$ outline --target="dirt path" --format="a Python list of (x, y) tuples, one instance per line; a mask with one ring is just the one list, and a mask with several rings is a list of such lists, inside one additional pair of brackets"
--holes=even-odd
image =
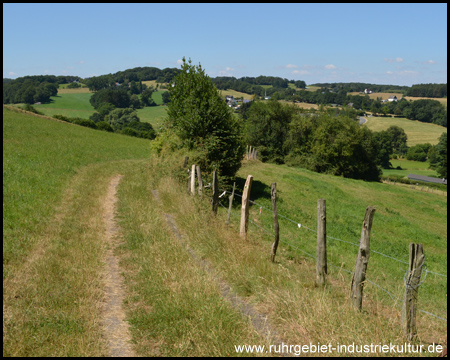
[[(183, 240), (183, 236), (179, 231), (174, 219), (173, 215), (164, 212), (164, 216), (170, 228), (180, 243), (187, 252), (191, 258), (209, 274), (219, 287), (220, 293), (223, 298), (230, 303), (232, 307), (239, 310), (244, 317), (249, 317), (255, 330), (262, 336), (271, 340), (272, 343), (276, 345), (280, 345), (281, 341), (280, 337), (276, 330), (270, 325), (269, 320), (266, 316), (260, 313), (251, 305), (246, 302), (243, 298), (236, 294), (224, 280), (220, 278), (211, 263), (205, 259), (203, 259)], [(157, 189), (151, 191), (156, 201), (161, 204)]]
[(125, 320), (125, 314), (122, 308), (122, 304), (124, 297), (124, 289), (123, 278), (120, 272), (119, 262), (118, 258), (114, 255), (114, 249), (118, 244), (118, 228), (114, 218), (116, 207), (116, 189), (123, 175), (116, 175), (111, 181), (109, 185), (107, 195), (104, 204), (104, 218), (106, 225), (105, 239), (108, 244), (108, 248), (106, 256), (105, 287), (105, 300), (103, 308), (103, 318), (104, 334), (106, 338), (108, 346), (108, 355), (112, 357), (131, 357), (136, 355), (132, 349), (131, 341), (131, 337), (128, 324)]

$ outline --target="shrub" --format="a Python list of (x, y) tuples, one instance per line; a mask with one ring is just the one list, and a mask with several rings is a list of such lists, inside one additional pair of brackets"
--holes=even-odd
[(23, 110), (35, 113), (35, 114), (44, 115), (44, 114), (36, 109), (31, 105), (30, 104), (26, 104), (22, 106), (22, 108)]
[(100, 130), (109, 132), (113, 132), (114, 131), (112, 127), (105, 121), (101, 121), (96, 123), (97, 129)]

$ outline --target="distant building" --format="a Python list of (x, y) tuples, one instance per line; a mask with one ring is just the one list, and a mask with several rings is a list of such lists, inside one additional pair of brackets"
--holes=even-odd
[(373, 91), (369, 89), (365, 89), (364, 92), (365, 94), (369, 94), (373, 93)]
[(394, 101), (397, 101), (398, 100), (396, 96), (395, 95), (391, 95), (390, 97), (389, 95), (388, 101), (392, 101), (390, 102)]

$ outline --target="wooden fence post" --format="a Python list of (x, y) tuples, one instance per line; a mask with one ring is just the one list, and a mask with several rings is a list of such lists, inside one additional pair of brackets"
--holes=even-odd
[(407, 340), (410, 341), (414, 339), (417, 333), (416, 322), (416, 306), (418, 295), (418, 288), (422, 271), (422, 267), (424, 262), (423, 245), (419, 244), (410, 243), (409, 248), (409, 262), (408, 273), (406, 278), (404, 299), (402, 310), (402, 329)]
[(191, 194), (194, 194), (195, 192), (195, 179), (196, 165), (194, 164), (192, 165), (191, 174), (191, 185), (190, 190)]
[(226, 223), (227, 225), (229, 224), (231, 212), (233, 200), (234, 199), (235, 185), (235, 181), (233, 184), (233, 188), (232, 193), (229, 197), (229, 207), (227, 217)]
[(365, 215), (362, 229), (358, 254), (356, 262), (355, 271), (352, 276), (351, 293), (351, 300), (352, 304), (356, 309), (361, 310), (362, 306), (363, 288), (369, 259), (370, 249), (370, 233), (372, 226), (373, 218), (375, 211), (375, 207), (367, 207)]
[(186, 155), (184, 162), (184, 166), (182, 167), (187, 167), (188, 163), (188, 161), (189, 157), (187, 156)]
[(213, 194), (212, 209), (215, 214), (217, 214), (218, 204), (218, 195), (219, 197), (218, 191), (219, 193), (218, 184), (217, 173), (214, 169), (213, 176), (213, 182), (212, 186), (213, 190)]
[(319, 199), (317, 206), (317, 249), (316, 272), (316, 283), (319, 285), (325, 285), (325, 276), (327, 273), (327, 262), (326, 239), (326, 199)]
[(251, 159), (252, 147), (253, 146), (249, 146), (249, 159)]
[(240, 236), (245, 239), (247, 234), (248, 227), (249, 205), (249, 200), (253, 177), (252, 175), (248, 175), (244, 188), (242, 199), (241, 217), (240, 228)]
[(249, 145), (247, 145), (246, 154), (247, 160), (249, 160)]
[(202, 195), (203, 184), (201, 175), (201, 171), (200, 166), (196, 166), (197, 173), (198, 185), (198, 195)]
[(275, 257), (279, 241), (279, 226), (277, 214), (276, 199), (276, 183), (272, 183), (271, 186), (271, 194), (273, 211), (274, 227), (275, 236), (273, 246), (272, 244), (271, 257), (272, 262), (275, 262)]

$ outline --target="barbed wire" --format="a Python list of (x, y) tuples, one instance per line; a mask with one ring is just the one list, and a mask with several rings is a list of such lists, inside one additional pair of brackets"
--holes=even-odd
[[(415, 286), (411, 286), (406, 279), (410, 273), (409, 269), (405, 271), (404, 280), (404, 284), (407, 289), (415, 289), (419, 287), (425, 280), (428, 272), (434, 273), (427, 270), (425, 263), (422, 263), (421, 267), (424, 267), (425, 276), (420, 283)], [(405, 302), (397, 296), (381, 286), (367, 278), (364, 280), (377, 287), (388, 294), (394, 302), (399, 301), (402, 303)], [(300, 248), (285, 240), (283, 238), (290, 238), (286, 235), (280, 235), (280, 241), (288, 245), (293, 248), (302, 252), (314, 259), (318, 259), (313, 255)], [(250, 219), (248, 220), (257, 227), (270, 235), (274, 235), (274, 232), (266, 229)], [(416, 309), (419, 311), (447, 322), (447, 319), (438, 316), (427, 311), (420, 309)], [(339, 267), (327, 261), (327, 264), (344, 271), (350, 274), (353, 274), (353, 272), (349, 270), (342, 267), (343, 266)], [(400, 268), (400, 263), (403, 263), (409, 265), (409, 263), (393, 258), (385, 254), (379, 253), (380, 254), (398, 261)], [(224, 209), (228, 210), (220, 201), (218, 202)], [(333, 238), (333, 239), (345, 242), (347, 242), (343, 240)], [(433, 273), (439, 275), (446, 276), (441, 274)], [(293, 220), (286, 218), (295, 223)], [(371, 251), (378, 253), (372, 249)], [(241, 196), (240, 195), (235, 193), (235, 195)], [(233, 216), (236, 215), (232, 212)], [(237, 214), (236, 217), (240, 217)], [(255, 202), (252, 203), (256, 204)], [(354, 245), (353, 243), (350, 244)]]
[[(277, 216), (284, 218), (289, 221), (295, 224), (300, 228), (304, 227), (305, 228), (310, 231), (317, 233), (317, 231), (306, 226), (281, 214), (278, 213)], [(370, 251), (372, 252), (391, 259), (404, 264), (409, 265), (409, 263), (386, 254), (379, 252), (375, 250), (371, 249)], [(353, 245), (359, 248), (359, 244), (358, 244), (340, 239), (330, 236), (326, 235), (326, 237), (335, 240)], [(250, 199), (249, 200), (250, 202), (270, 212), (274, 210), (270, 209), (269, 209), (260, 204), (259, 204), (254, 201)], [(433, 272), (426, 270), (426, 272), (429, 272), (439, 276), (446, 277), (447, 277), (447, 275), (434, 272)], [(235, 192), (234, 195), (236, 195), (240, 197), (242, 197), (242, 195)], [(223, 191), (231, 194), (231, 192), (224, 190), (219, 189), (219, 191)]]

